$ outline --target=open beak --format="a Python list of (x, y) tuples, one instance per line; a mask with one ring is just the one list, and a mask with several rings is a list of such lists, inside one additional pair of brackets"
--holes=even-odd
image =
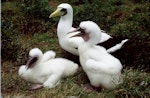
[(68, 34), (76, 32), (80, 32), (78, 33), (77, 34), (70, 37), (70, 38), (79, 36), (80, 37), (86, 33), (82, 31), (84, 30), (79, 27), (74, 30), (70, 32), (68, 32)]
[(79, 27), (77, 28), (76, 29), (71, 31), (66, 34), (68, 34), (76, 32), (80, 32), (75, 35), (70, 37), (73, 37), (82, 35), (81, 28)]
[(64, 15), (64, 13), (65, 12), (61, 11), (61, 8), (57, 8), (52, 14), (50, 14), (49, 18), (60, 16)]
[(78, 33), (77, 34), (70, 37), (70, 38), (75, 37), (81, 37), (86, 41), (90, 40), (89, 39), (89, 34), (85, 32), (85, 30), (79, 27), (79, 28), (76, 29), (68, 33), (78, 32), (76, 31), (80, 32)]
[(28, 70), (30, 68), (34, 67), (35, 64), (34, 63), (39, 59), (36, 57), (30, 57), (30, 58), (27, 63), (26, 66), (26, 70)]
[(72, 33), (77, 32), (79, 31), (80, 33), (80, 28), (79, 27), (67, 33), (68, 34)]

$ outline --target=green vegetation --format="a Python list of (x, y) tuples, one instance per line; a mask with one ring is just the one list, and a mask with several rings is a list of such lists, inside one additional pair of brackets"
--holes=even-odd
[[(150, 21), (150, 17), (149, 13), (150, 9), (150, 0), (54, 0), (49, 2), (48, 0), (2, 0), (2, 16), (1, 21), (2, 39), (2, 69), (1, 73), (2, 83), (2, 96), (5, 98), (16, 98), (19, 96), (22, 98), (68, 98), (72, 96), (75, 96), (79, 98), (126, 98), (139, 98), (141, 97), (148, 98), (150, 94), (150, 72), (149, 64), (150, 56), (149, 58), (150, 40), (149, 35)], [(120, 85), (117, 89), (113, 90), (106, 90), (102, 89), (100, 92), (90, 91), (84, 88), (81, 84), (86, 84), (88, 81), (86, 76), (83, 71), (78, 72), (76, 76), (72, 77), (62, 80), (60, 85), (55, 88), (49, 90), (45, 89), (41, 89), (33, 91), (27, 90), (30, 86), (29, 83), (23, 80), (19, 77), (17, 72), (20, 65), (25, 64), (28, 58), (28, 51), (34, 47), (38, 47), (44, 52), (51, 49), (57, 52), (57, 57), (64, 57), (72, 60), (73, 56), (68, 53), (64, 52), (59, 45), (56, 33), (56, 29), (59, 18), (49, 19), (49, 15), (53, 12), (57, 5), (62, 2), (66, 2), (70, 3), (73, 7), (74, 11), (74, 22), (73, 24), (76, 28), (81, 21), (86, 20), (91, 20), (96, 22), (103, 30), (107, 31), (111, 35), (117, 37), (134, 39), (123, 51), (119, 51), (116, 55), (121, 61), (124, 66), (123, 75), (124, 83)], [(135, 40), (134, 38), (137, 36), (138, 36)]]

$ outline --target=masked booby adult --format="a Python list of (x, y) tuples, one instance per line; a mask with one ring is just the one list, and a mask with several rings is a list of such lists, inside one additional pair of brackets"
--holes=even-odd
[(29, 54), (30, 58), (27, 63), (26, 65), (22, 65), (19, 69), (18, 73), (20, 77), (29, 82), (33, 83), (33, 86), (31, 88), (32, 90), (44, 87), (49, 88), (53, 88), (58, 85), (61, 79), (61, 78), (70, 76), (74, 75), (77, 72), (78, 66), (79, 65), (69, 60), (62, 58), (55, 58), (55, 54), (57, 54), (53, 51), (48, 51), (43, 54), (41, 50), (37, 48), (34, 48), (30, 50)]
[[(61, 3), (63, 4), (58, 5), (57, 9), (48, 17), (50, 18), (59, 16), (61, 17), (58, 24), (57, 29), (57, 34), (59, 41), (60, 46), (65, 50), (75, 55), (79, 55), (78, 52), (77, 48), (79, 44), (80, 45), (83, 42), (85, 41), (80, 37), (76, 37), (72, 38), (69, 37), (72, 36), (77, 33), (76, 32), (72, 32), (72, 34), (69, 34), (67, 33), (71, 31), (76, 28), (72, 27), (73, 19), (73, 10), (71, 5), (66, 3)], [(116, 43), (107, 44), (107, 43), (112, 42), (112, 41), (113, 38), (102, 30), (100, 31), (101, 35), (101, 39), (99, 39), (99, 43), (101, 44), (102, 47), (103, 43), (105, 43), (104, 45), (106, 44), (108, 45), (107, 49), (109, 49), (108, 51), (109, 53), (114, 52), (121, 48), (122, 46), (127, 40), (123, 42), (116, 40), (118, 41), (114, 41)], [(74, 44), (73, 43), (72, 45), (72, 41), (76, 41), (76, 43), (73, 42)], [(110, 40), (111, 40), (111, 41), (107, 41)]]
[(90, 81), (91, 85), (95, 87), (99, 87), (101, 86), (107, 89), (113, 89), (117, 87), (117, 85), (123, 82), (121, 75), (122, 65), (119, 59), (115, 58), (115, 57), (108, 53), (104, 47), (96, 45), (101, 37), (99, 31), (100, 33), (100, 29), (99, 26), (95, 23), (91, 21), (83, 21), (85, 22), (81, 22), (79, 28), (75, 30), (78, 31), (82, 31), (74, 36), (71, 37), (82, 36), (85, 41), (84, 43), (78, 46), (79, 56), (81, 65), (83, 69), (87, 75)]

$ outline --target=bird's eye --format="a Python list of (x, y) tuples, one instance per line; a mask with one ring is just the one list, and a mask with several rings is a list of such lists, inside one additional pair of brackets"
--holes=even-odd
[(81, 28), (80, 28), (79, 32), (80, 30), (83, 35), (85, 32), (85, 30)]
[(61, 11), (65, 12), (68, 11), (64, 8), (62, 8)]
[(67, 14), (67, 9), (63, 8), (62, 7), (61, 11), (64, 12), (63, 16)]

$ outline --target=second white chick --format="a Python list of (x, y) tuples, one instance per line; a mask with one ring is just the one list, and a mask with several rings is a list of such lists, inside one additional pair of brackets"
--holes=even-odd
[(82, 66), (83, 69), (87, 75), (90, 81), (91, 85), (95, 87), (99, 87), (101, 86), (107, 89), (113, 89), (117, 87), (117, 85), (123, 82), (121, 75), (122, 65), (120, 61), (116, 58), (107, 52), (107, 51), (104, 47), (95, 45), (96, 44), (99, 42), (100, 36), (99, 34), (100, 30), (99, 26), (95, 23), (91, 21), (83, 21), (85, 22), (81, 22), (79, 28), (75, 31), (79, 31), (82, 32), (74, 36), (81, 36), (86, 41), (78, 47), (80, 62)]
[(35, 48), (30, 50), (29, 55), (31, 58), (27, 63), (26, 65), (23, 65), (20, 67), (18, 72), (20, 77), (27, 81), (32, 83), (36, 85), (31, 88), (31, 89), (35, 89), (43, 87), (49, 88), (53, 88), (58, 85), (61, 79), (61, 78), (70, 76), (74, 75), (77, 72), (78, 66), (79, 65), (67, 59), (63, 58), (55, 58), (55, 54), (56, 55), (54, 51), (48, 51), (43, 54), (41, 50), (37, 48)]

